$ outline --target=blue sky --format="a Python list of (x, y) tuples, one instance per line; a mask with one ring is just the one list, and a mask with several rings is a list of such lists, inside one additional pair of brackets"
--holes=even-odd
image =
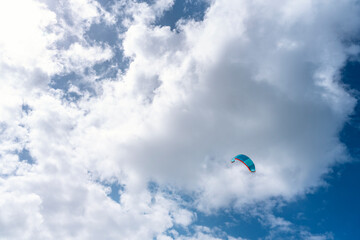
[[(286, 0), (270, 2), (240, 0), (156, 0), (146, 1), (124, 0), (92, 0), (16, 1), (0, 3), (0, 75), (1, 79), (0, 100), (0, 239), (137, 239), (176, 240), (313, 239), (356, 239), (360, 234), (360, 176), (359, 147), (360, 128), (359, 85), (360, 71), (359, 55), (360, 5), (355, 1), (322, 1)], [(244, 165), (230, 163), (231, 158), (240, 153), (247, 154), (254, 160), (257, 170), (255, 174), (249, 173)]]

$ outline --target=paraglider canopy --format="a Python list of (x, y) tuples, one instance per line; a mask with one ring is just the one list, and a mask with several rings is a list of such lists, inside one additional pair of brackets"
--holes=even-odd
[(251, 159), (247, 156), (243, 154), (240, 154), (232, 158), (231, 162), (234, 163), (236, 159), (237, 160), (241, 162), (248, 168), (250, 172), (254, 172), (256, 171), (255, 169), (255, 165)]

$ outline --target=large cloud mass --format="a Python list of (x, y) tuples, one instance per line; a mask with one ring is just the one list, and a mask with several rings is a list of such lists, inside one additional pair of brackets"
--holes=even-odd
[[(32, 1), (23, 4), (0, 2), (0, 82), (0, 239), (153, 239), (212, 239), (225, 238), (225, 232), (218, 235), (198, 225), (192, 236), (182, 236), (173, 227), (188, 228), (196, 219), (195, 209), (209, 213), (230, 207), (241, 210), (243, 204), (256, 203), (272, 198), (290, 200), (324, 183), (322, 177), (334, 164), (348, 161), (346, 150), (337, 135), (357, 103), (342, 85), (339, 72), (349, 57), (359, 54), (359, 47), (350, 42), (357, 36), (360, 25), (358, 2), (352, 0), (334, 1), (287, 0), (277, 1), (218, 0), (210, 2), (203, 21), (179, 20), (175, 30), (154, 24), (171, 5), (172, 1), (157, 1), (153, 4), (119, 1), (106, 11), (97, 1)], [(91, 25), (101, 24), (118, 33), (118, 42), (114, 45), (90, 39)], [(229, 160), (237, 153), (245, 153), (255, 160), (257, 174), (249, 174), (244, 166), (230, 164)], [(98, 70), (100, 66), (111, 68), (111, 60), (122, 60), (115, 52), (121, 49), (123, 68), (113, 77), (106, 77)], [(119, 197), (114, 201), (109, 197), (110, 185), (119, 187)], [(190, 196), (191, 202), (182, 198), (184, 194)]]

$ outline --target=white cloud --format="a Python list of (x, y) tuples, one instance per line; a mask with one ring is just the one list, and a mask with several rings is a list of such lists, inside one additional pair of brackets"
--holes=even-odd
[[(133, 59), (127, 72), (121, 77), (121, 81), (109, 84), (101, 101), (91, 101), (94, 110), (88, 115), (88, 119), (102, 119), (101, 135), (106, 130), (112, 133), (101, 139), (108, 151), (109, 146), (116, 151), (108, 160), (108, 165), (139, 172), (146, 179), (154, 178), (162, 184), (173, 183), (180, 187), (199, 192), (198, 205), (202, 210), (224, 207), (233, 202), (238, 208), (245, 202), (265, 199), (272, 196), (282, 196), (288, 199), (305, 192), (311, 187), (321, 184), (321, 176), (326, 173), (331, 165), (346, 160), (346, 152), (337, 135), (356, 101), (339, 85), (338, 72), (345, 62), (347, 49), (340, 40), (339, 32), (332, 20), (327, 22), (323, 19), (337, 13), (326, 5), (304, 6), (304, 10), (316, 21), (322, 21), (321, 27), (309, 25), (302, 16), (294, 14), (280, 3), (250, 3), (246, 1), (228, 2), (217, 1), (211, 7), (202, 23), (185, 22), (181, 27), (182, 32), (176, 34), (167, 28), (154, 27), (136, 23), (130, 27), (124, 38), (124, 52)], [(257, 175), (249, 175), (242, 166), (229, 166), (228, 159), (238, 152), (248, 153), (255, 160), (258, 170)], [(350, 10), (351, 4), (347, 2), (338, 3), (340, 9), (348, 9), (353, 22), (357, 20), (356, 9)], [(294, 15), (294, 22), (282, 22), (278, 20)], [(111, 175), (112, 168), (101, 173)], [(340, 25), (345, 23), (336, 16)], [(104, 111), (108, 112), (108, 117), (104, 117)], [(84, 124), (80, 124), (85, 129), (89, 127)], [(304, 34), (302, 27), (309, 31)], [(346, 34), (352, 32), (348, 28)]]
[(157, 239), (161, 240), (162, 239), (166, 239), (185, 240), (218, 240), (222, 239), (233, 240), (247, 240), (241, 237), (237, 238), (230, 236), (216, 228), (211, 229), (207, 227), (203, 226), (195, 226), (194, 229), (194, 233), (185, 235), (174, 234), (173, 238), (168, 238), (170, 237), (162, 235), (157, 238)]
[[(126, 1), (117, 2), (113, 13), (108, 13), (95, 1), (27, 1), (25, 10), (9, 3), (0, 3), (0, 22), (9, 24), (1, 24), (0, 61), (0, 142), (0, 239), (151, 239), (155, 237), (159, 239), (207, 239), (232, 238), (224, 233), (219, 236), (205, 227), (199, 227), (192, 237), (166, 233), (176, 224), (186, 229), (197, 220), (191, 209), (210, 212), (229, 207), (241, 210), (244, 204), (261, 202), (273, 197), (291, 200), (324, 183), (322, 177), (335, 163), (347, 161), (346, 150), (339, 140), (338, 134), (354, 107), (356, 101), (340, 84), (339, 71), (349, 57), (357, 57), (359, 46), (345, 44), (343, 40), (352, 39), (359, 27), (359, 8), (353, 1), (321, 2), (315, 4), (311, 1), (213, 1), (202, 22), (179, 21), (177, 31), (153, 25), (156, 18), (172, 5), (174, 1), (158, 1), (151, 5)], [(114, 13), (123, 14), (126, 30), (122, 37), (124, 55), (131, 60), (129, 67), (115, 79), (110, 79), (97, 83), (97, 96), (90, 96), (71, 81), (69, 92), (77, 93), (81, 97), (75, 102), (65, 100), (63, 91), (51, 89), (48, 85), (53, 75), (74, 71), (86, 77), (85, 70), (114, 56), (113, 46), (102, 45), (83, 36), (92, 24), (104, 21), (110, 25), (116, 23)], [(240, 164), (230, 165), (230, 158), (239, 153), (245, 153), (252, 157), (257, 167), (257, 174), (251, 174)], [(106, 195), (108, 190), (98, 182), (113, 180), (124, 186), (118, 204)], [(284, 219), (265, 215), (268, 225), (286, 232), (292, 224)], [(26, 147), (37, 164), (32, 165), (18, 161), (16, 153)], [(313, 235), (303, 230), (304, 238), (322, 239), (331, 235)], [(192, 204), (181, 200), (181, 193), (189, 194), (195, 199)], [(158, 185), (157, 191), (151, 191), (148, 187), (150, 180)], [(24, 103), (30, 108), (28, 113), (22, 110)], [(95, 82), (96, 78), (92, 76), (86, 81)]]
[(127, 27), (133, 24), (147, 24), (152, 23), (159, 17), (163, 16), (164, 11), (168, 10), (174, 5), (174, 0), (158, 0), (153, 2), (153, 4), (149, 4), (145, 2), (130, 0), (122, 0), (115, 3), (113, 7), (113, 14), (121, 19), (122, 24)]
[(74, 71), (82, 73), (81, 72), (88, 67), (100, 62), (103, 62), (112, 58), (113, 54), (110, 47), (106, 46), (102, 47), (97, 45), (95, 46), (84, 46), (77, 42), (70, 45), (69, 49), (63, 51), (61, 57), (63, 60), (62, 66), (63, 65), (65, 71), (70, 72)]
[(1, 228), (0, 231), (1, 235), (0, 239), (15, 239), (20, 237), (22, 239), (31, 239), (31, 233), (38, 230), (43, 220), (41, 214), (38, 213), (41, 203), (40, 197), (33, 193), (10, 192), (1, 192), (0, 208), (2, 212), (0, 216), (0, 224)]
[(126, 193), (122, 196), (124, 200), (121, 205), (109, 199), (100, 185), (87, 181), (86, 174), (79, 169), (68, 169), (53, 165), (49, 161), (46, 166), (40, 167), (25, 175), (8, 178), (5, 186), (0, 187), (0, 192), (2, 197), (0, 201), (2, 210), (0, 223), (3, 239), (57, 239), (61, 238), (76, 239), (97, 239), (101, 238), (112, 239), (149, 239), (171, 227), (172, 222), (168, 206), (176, 204), (164, 198), (160, 194), (152, 197), (144, 194), (136, 198)]
[(301, 237), (302, 235), (303, 239), (316, 240), (330, 240), (334, 239), (333, 235), (331, 233), (321, 234), (312, 234), (308, 232), (304, 231), (301, 233)]
[(179, 224), (186, 227), (192, 223), (194, 217), (193, 213), (187, 210), (183, 209), (178, 209), (178, 211), (173, 213), (174, 222), (177, 224)]
[[(61, 18), (61, 8), (54, 7), (52, 4), (33, 0), (24, 2), (20, 1), (4, 2), (0, 3), (0, 31), (2, 36), (0, 42), (0, 53), (1, 57), (0, 66), (0, 80), (1, 84), (0, 93), (0, 120), (2, 130), (0, 154), (5, 157), (20, 151), (25, 147), (28, 141), (28, 128), (23, 124), (28, 115), (21, 109), (28, 104), (33, 105), (33, 101), (42, 96), (44, 91), (47, 91), (51, 76), (66, 71), (78, 70), (84, 71), (85, 68), (106, 60), (112, 57), (112, 50), (107, 46), (103, 46), (92, 43), (83, 43), (84, 36), (77, 42), (70, 44), (69, 48), (58, 48), (60, 41), (67, 41), (72, 32), (69, 32), (68, 25)], [(77, 28), (85, 28), (87, 27), (78, 23)], [(49, 10), (53, 7), (53, 11)], [(60, 97), (60, 94), (55, 97)]]
[(0, 3), (0, 31), (2, 36), (0, 42), (1, 66), (2, 72), (5, 64), (10, 67), (23, 68), (30, 70), (37, 67), (45, 69), (48, 68), (54, 68), (51, 58), (53, 53), (48, 47), (59, 38), (59, 29), (55, 28), (50, 29), (46, 28), (50, 25), (56, 25), (57, 22), (55, 14), (47, 9), (45, 5), (40, 3), (37, 1), (20, 1), (17, 0), (13, 1)]

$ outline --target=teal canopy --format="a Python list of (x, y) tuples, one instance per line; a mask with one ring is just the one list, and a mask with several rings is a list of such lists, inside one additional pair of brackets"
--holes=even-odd
[(251, 159), (247, 156), (243, 154), (240, 154), (232, 158), (231, 162), (234, 163), (236, 159), (237, 160), (243, 163), (248, 168), (250, 172), (254, 172), (256, 171), (255, 169), (255, 165)]

